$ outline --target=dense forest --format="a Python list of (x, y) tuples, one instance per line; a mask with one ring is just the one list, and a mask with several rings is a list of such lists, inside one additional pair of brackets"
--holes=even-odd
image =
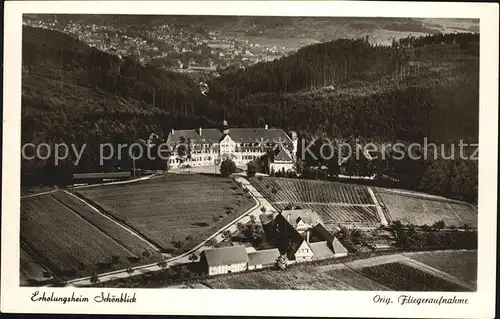
[[(185, 75), (139, 64), (134, 56), (118, 58), (89, 47), (65, 34), (25, 26), (23, 30), (22, 143), (48, 143), (87, 144), (83, 159), (76, 168), (71, 158), (57, 167), (53, 167), (53, 160), (39, 161), (22, 161), (23, 174), (43, 173), (53, 177), (62, 172), (128, 169), (132, 163), (126, 156), (120, 161), (108, 161), (100, 168), (98, 161), (99, 143), (132, 143), (154, 132), (164, 138), (172, 128), (216, 127), (224, 116), (231, 125), (246, 127), (268, 125), (298, 132), (300, 137), (310, 140), (319, 136), (347, 140), (359, 139), (363, 142), (421, 142), (425, 136), (434, 143), (453, 143), (461, 139), (473, 143), (478, 142), (479, 60), (479, 35), (470, 33), (452, 34), (435, 34), (424, 37), (410, 37), (393, 42), (392, 46), (375, 46), (365, 39), (339, 40), (304, 47), (294, 54), (271, 62), (259, 63), (245, 69), (222, 72), (221, 76), (209, 81), (210, 92), (207, 97), (201, 94), (197, 84)], [(411, 181), (402, 183), (404, 187), (419, 189), (472, 200), (474, 195), (455, 194), (474, 175), (477, 189), (477, 163), (449, 162), (454, 164), (439, 165), (432, 162), (412, 163), (407, 165), (421, 165), (422, 174), (412, 173)], [(398, 164), (387, 164), (384, 172), (404, 181), (408, 175), (408, 166), (396, 170)], [(354, 164), (352, 174), (368, 174)], [(461, 175), (460, 171), (467, 171), (467, 179)], [(450, 177), (443, 181), (442, 175)]]

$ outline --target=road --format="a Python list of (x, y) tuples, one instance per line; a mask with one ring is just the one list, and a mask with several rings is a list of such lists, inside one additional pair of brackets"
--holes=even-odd
[[(166, 268), (174, 266), (194, 262), (189, 259), (189, 257), (192, 253), (198, 255), (204, 250), (211, 248), (211, 247), (206, 246), (206, 243), (213, 239), (217, 242), (223, 241), (222, 233), (227, 230), (228, 230), (232, 233), (237, 231), (237, 223), (247, 223), (252, 218), (249, 216), (255, 216), (257, 219), (261, 213), (262, 215), (261, 207), (266, 207), (266, 213), (276, 212), (275, 211), (270, 203), (262, 197), (262, 195), (244, 178), (240, 176), (235, 176), (234, 179), (241, 183), (242, 187), (248, 189), (249, 193), (256, 202), (254, 206), (239, 216), (229, 224), (223, 227), (192, 249), (187, 252), (177, 256), (164, 260), (166, 264), (165, 268), (160, 267), (157, 263), (133, 267), (132, 268), (134, 272), (130, 273), (125, 269), (103, 273), (98, 275), (99, 281), (104, 282), (121, 278), (125, 278), (142, 274), (149, 272), (159, 271)], [(67, 282), (67, 285), (72, 286), (87, 286), (92, 284), (89, 277), (87, 277), (71, 280)]]

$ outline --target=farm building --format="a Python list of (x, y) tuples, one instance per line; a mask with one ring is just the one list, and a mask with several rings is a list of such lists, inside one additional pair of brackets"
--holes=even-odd
[(290, 210), (284, 210), (280, 213), (287, 218), (288, 223), (290, 223), (299, 233), (303, 233), (303, 232), (308, 230), (318, 224), (322, 222), (321, 218), (313, 211), (310, 209), (294, 209)]
[[(289, 260), (293, 260), (297, 262), (302, 262), (312, 260), (313, 253), (308, 243), (308, 240), (304, 239), (301, 234), (282, 214), (278, 214), (274, 221), (275, 223), (276, 237), (278, 248), (282, 254), (286, 255)], [(309, 232), (306, 232), (306, 236), (309, 236)]]
[(285, 210), (280, 214), (276, 215), (274, 222), (278, 247), (282, 254), (286, 254), (289, 260), (293, 260), (300, 262), (316, 259), (322, 259), (334, 257), (342, 257), (347, 255), (347, 250), (334, 235), (329, 232), (323, 225), (320, 218), (316, 213), (309, 209), (301, 209), (299, 210)]
[(237, 246), (232, 246), (205, 250), (201, 255), (201, 261), (209, 275), (214, 275), (225, 274), (244, 271), (247, 269), (248, 257), (245, 246), (241, 245)]
[(81, 183), (94, 182), (105, 181), (103, 182), (110, 181), (129, 179), (132, 175), (130, 171), (126, 171), (122, 172), (118, 172), (98, 173), (77, 173), (73, 174), (73, 181)]
[(293, 171), (294, 169), (294, 162), (293, 157), (290, 153), (286, 148), (281, 148), (278, 153), (274, 158), (269, 164), (269, 170), (272, 172), (283, 172)]
[(263, 250), (247, 254), (249, 259), (248, 266), (248, 270), (260, 269), (274, 266), (280, 254), (279, 250), (276, 248), (273, 249)]
[[(176, 151), (169, 159), (168, 165), (173, 168), (177, 168), (182, 163), (193, 167), (200, 166), (210, 166), (218, 163), (222, 160), (228, 158), (232, 159), (238, 166), (242, 166), (255, 159), (259, 158), (264, 155), (270, 150), (274, 150), (279, 152), (276, 158), (276, 164), (281, 168), (293, 169), (293, 164), (297, 148), (298, 141), (296, 132), (291, 132), (291, 138), (282, 129), (265, 127), (261, 128), (229, 128), (227, 121), (224, 120), (220, 128), (204, 128), (181, 130), (172, 130), (168, 137), (166, 142), (170, 148)], [(191, 157), (188, 159), (180, 156), (178, 150), (187, 148), (180, 148), (181, 144), (190, 149)], [(281, 152), (280, 150), (280, 145), (288, 150)]]

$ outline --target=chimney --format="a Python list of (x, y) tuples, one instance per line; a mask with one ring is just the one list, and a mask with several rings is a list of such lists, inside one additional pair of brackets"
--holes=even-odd
[(175, 130), (172, 128), (171, 133), (173, 136), (174, 134)]
[(266, 123), (265, 127), (266, 131), (268, 129), (268, 125)]
[(202, 133), (202, 129), (203, 128), (199, 127), (199, 134), (201, 137)]
[(309, 241), (310, 235), (309, 236), (310, 232), (309, 230), (306, 231), (306, 235), (307, 237), (306, 241), (309, 245), (309, 243), (310, 239)]

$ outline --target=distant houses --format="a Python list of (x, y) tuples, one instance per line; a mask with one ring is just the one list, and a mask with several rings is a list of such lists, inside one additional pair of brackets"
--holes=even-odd
[(275, 216), (271, 223), (277, 248), (247, 253), (244, 245), (216, 248), (203, 251), (201, 255), (201, 263), (209, 275), (218, 275), (273, 267), (276, 263), (279, 256), (286, 256), (289, 263), (300, 263), (309, 261), (343, 257), (347, 256), (348, 252), (338, 239), (325, 228), (320, 217), (310, 209), (301, 209), (297, 210), (285, 210)]

